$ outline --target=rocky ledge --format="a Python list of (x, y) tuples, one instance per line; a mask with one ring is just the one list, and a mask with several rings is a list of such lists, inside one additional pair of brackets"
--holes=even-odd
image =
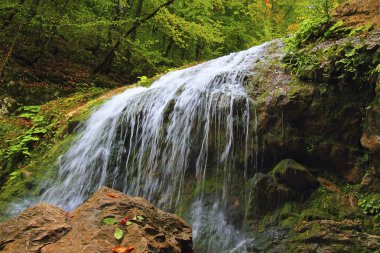
[(122, 253), (157, 252), (188, 253), (193, 252), (191, 230), (184, 220), (175, 215), (167, 213), (157, 208), (142, 198), (129, 196), (109, 188), (104, 187), (97, 192), (85, 203), (70, 213), (54, 206), (42, 203), (27, 209), (18, 216), (0, 224), (0, 252), (39, 252), (43, 253), (54, 252), (68, 253), (77, 252), (109, 252)]

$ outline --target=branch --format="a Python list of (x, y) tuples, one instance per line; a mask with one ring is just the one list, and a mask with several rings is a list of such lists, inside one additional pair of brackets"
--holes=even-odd
[(105, 66), (111, 62), (115, 52), (119, 47), (121, 43), (121, 40), (127, 37), (135, 31), (145, 22), (153, 17), (162, 9), (172, 4), (175, 0), (168, 0), (168, 1), (157, 7), (155, 10), (145, 17), (136, 21), (129, 30), (126, 31), (116, 42), (112, 48), (111, 48), (102, 62), (94, 68), (93, 73), (94, 74), (96, 74), (100, 72)]
[(12, 54), (14, 47), (19, 36), (21, 28), (21, 22), (18, 27), (18, 29), (15, 37), (13, 42), (4, 58), (5, 59), (1, 62), (0, 67), (0, 76), (1, 76), (3, 68), (4, 68), (9, 59)]

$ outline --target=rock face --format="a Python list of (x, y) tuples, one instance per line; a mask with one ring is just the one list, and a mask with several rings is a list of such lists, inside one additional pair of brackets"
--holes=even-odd
[[(11, 219), (0, 225), (0, 252), (39, 252), (43, 253), (56, 252), (130, 252), (134, 253), (145, 252), (158, 252), (189, 253), (193, 252), (192, 244), (191, 229), (182, 219), (175, 215), (167, 213), (155, 207), (142, 198), (136, 197), (130, 197), (111, 189), (103, 187), (86, 202), (70, 214), (59, 208), (45, 204), (39, 204), (26, 210), (18, 216)], [(120, 240), (115, 239), (114, 235), (117, 228), (123, 232)], [(124, 222), (119, 222), (124, 218)]]

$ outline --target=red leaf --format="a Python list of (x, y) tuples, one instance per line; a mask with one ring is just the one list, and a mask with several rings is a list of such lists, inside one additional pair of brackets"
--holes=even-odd
[(121, 219), (119, 223), (122, 225), (126, 225), (126, 222), (130, 219), (127, 217), (123, 217), (125, 218)]

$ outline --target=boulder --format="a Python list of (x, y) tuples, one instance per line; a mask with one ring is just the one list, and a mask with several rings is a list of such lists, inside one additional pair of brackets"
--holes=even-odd
[(318, 188), (319, 184), (318, 180), (302, 165), (291, 159), (286, 159), (279, 162), (271, 172), (277, 182), (281, 183), (297, 191), (313, 190)]
[(277, 186), (278, 186), (273, 177), (259, 172), (254, 175), (254, 177), (249, 180), (248, 185), (250, 194), (249, 195), (249, 202), (248, 206), (249, 208), (249, 218), (258, 218), (275, 209), (278, 205), (279, 193), (277, 190)]
[(290, 159), (286, 159), (278, 163), (270, 173), (266, 174), (259, 172), (254, 175), (248, 182), (249, 201), (248, 206), (249, 207), (248, 214), (248, 219), (257, 219), (274, 210), (286, 202), (297, 200), (305, 200), (310, 194), (314, 190), (319, 187), (320, 183), (304, 166)]
[[(130, 252), (135, 253), (156, 252), (193, 253), (191, 229), (184, 220), (175, 215), (167, 213), (157, 208), (142, 198), (127, 196), (120, 192), (104, 187), (92, 196), (89, 200), (69, 214), (63, 210), (46, 204), (39, 204), (26, 210), (18, 216), (11, 219), (0, 225), (0, 252), (39, 252), (43, 253), (56, 252), (70, 253), (75, 252)], [(122, 238), (115, 239), (116, 230)]]

